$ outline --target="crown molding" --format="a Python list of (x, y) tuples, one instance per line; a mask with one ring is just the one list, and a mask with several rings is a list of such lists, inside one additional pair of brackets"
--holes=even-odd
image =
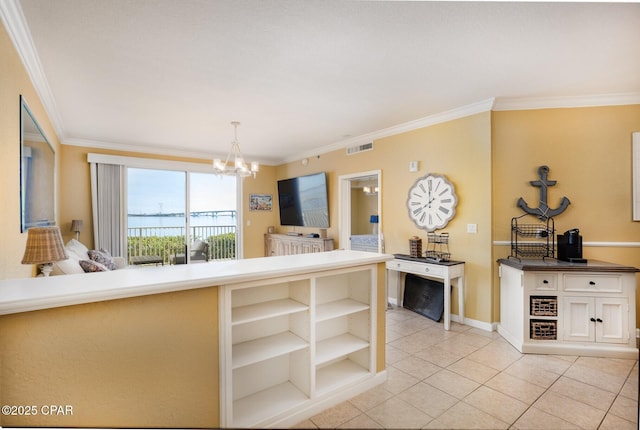
[(505, 97), (497, 98), (493, 110), (496, 111), (523, 110), (563, 108), (597, 107), (602, 106), (614, 106), (636, 104), (640, 104), (640, 92), (631, 92), (633, 93), (601, 94), (575, 96), (553, 97)]
[(10, 38), (21, 59), (23, 64), (51, 122), (60, 140), (64, 138), (64, 129), (62, 121), (59, 116), (55, 101), (44, 73), (34, 44), (22, 10), (18, 0), (2, 0), (0, 3), (0, 16)]
[[(223, 156), (204, 151), (186, 150), (177, 146), (153, 146), (130, 144), (115, 143), (86, 139), (68, 138), (61, 142), (64, 145), (107, 150), (165, 156), (211, 160), (217, 156)], [(277, 165), (280, 160), (266, 159), (255, 159), (262, 165)]]
[(495, 100), (494, 98), (484, 100), (474, 103), (404, 123), (362, 135), (343, 140), (324, 146), (288, 157), (284, 158), (282, 162), (290, 162), (327, 153), (352, 146), (367, 143), (379, 139), (423, 128), (492, 110)]

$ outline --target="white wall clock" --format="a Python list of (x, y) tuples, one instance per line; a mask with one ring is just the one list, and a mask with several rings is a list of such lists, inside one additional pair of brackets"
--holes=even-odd
[(457, 198), (453, 184), (446, 179), (443, 175), (432, 174), (428, 174), (418, 179), (409, 190), (407, 201), (408, 214), (411, 220), (420, 228), (432, 232), (438, 229), (444, 228), (447, 224), (455, 215), (455, 210), (457, 203)]

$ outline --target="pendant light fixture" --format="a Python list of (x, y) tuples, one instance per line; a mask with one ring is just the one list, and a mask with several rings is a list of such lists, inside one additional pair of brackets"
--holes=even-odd
[(256, 174), (259, 170), (259, 162), (252, 162), (248, 166), (244, 160), (240, 148), (237, 136), (237, 128), (240, 124), (237, 120), (230, 123), (234, 128), (234, 139), (231, 143), (231, 149), (224, 163), (221, 159), (217, 158), (213, 160), (213, 166), (215, 174), (245, 177), (252, 175), (255, 179)]

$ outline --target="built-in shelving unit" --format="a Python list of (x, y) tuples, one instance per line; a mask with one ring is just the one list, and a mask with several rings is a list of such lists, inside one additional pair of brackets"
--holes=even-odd
[(222, 404), (221, 425), (225, 427), (247, 428), (264, 427), (281, 424), (287, 417), (311, 408), (315, 402), (325, 401), (334, 393), (343, 391), (346, 387), (376, 376), (376, 323), (375, 316), (377, 275), (375, 263), (364, 266), (323, 271), (305, 276), (298, 275), (220, 288), (220, 306), (223, 323), (221, 329), (221, 351), (231, 351), (221, 355), (222, 380), (221, 387)]

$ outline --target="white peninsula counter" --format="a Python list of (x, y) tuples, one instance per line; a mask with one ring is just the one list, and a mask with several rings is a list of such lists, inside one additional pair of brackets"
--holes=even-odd
[[(2, 415), (0, 425), (8, 427), (250, 427), (289, 426), (385, 380), (384, 340), (385, 264), (393, 256), (354, 251), (333, 251), (324, 253), (261, 258), (188, 265), (134, 268), (103, 273), (0, 281), (0, 399), (3, 405), (16, 406), (16, 414)], [(61, 406), (65, 414), (47, 414), (51, 405)]]

